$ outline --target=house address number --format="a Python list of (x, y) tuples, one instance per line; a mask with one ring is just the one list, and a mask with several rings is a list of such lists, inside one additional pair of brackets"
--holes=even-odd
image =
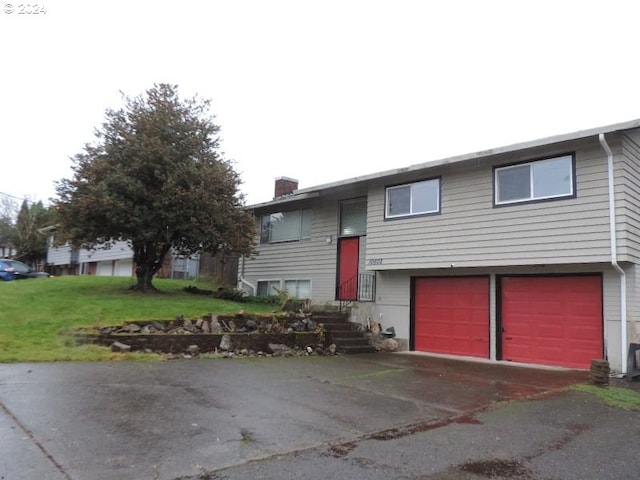
[(383, 264), (383, 259), (381, 258), (373, 258), (368, 260), (368, 264), (371, 265), (379, 265)]

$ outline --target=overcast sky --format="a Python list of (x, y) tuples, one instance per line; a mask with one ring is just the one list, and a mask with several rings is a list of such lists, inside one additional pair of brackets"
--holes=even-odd
[(121, 91), (135, 97), (156, 83), (176, 83), (183, 98), (197, 94), (212, 101), (212, 110), (221, 129), (222, 149), (240, 172), (248, 204), (266, 201), (272, 198), (274, 177), (286, 176), (298, 179), (301, 188), (489, 148), (640, 118), (639, 2), (635, 0), (580, 1), (408, 0), (324, 0), (98, 1), (43, 0), (45, 12), (27, 14), (28, 8), (10, 0), (0, 0), (0, 129), (0, 192), (19, 198), (45, 201), (55, 195), (54, 181), (72, 175), (70, 157), (81, 151), (103, 120), (105, 109), (122, 107)]

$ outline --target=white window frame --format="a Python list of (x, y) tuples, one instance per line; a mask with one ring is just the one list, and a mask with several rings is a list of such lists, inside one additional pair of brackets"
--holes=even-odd
[[(272, 244), (306, 240), (310, 239), (313, 217), (312, 209), (298, 209), (300, 210), (295, 210), (280, 212), (275, 212), (271, 214), (267, 214), (260, 217), (260, 244)], [(272, 237), (272, 225), (278, 224), (275, 218), (279, 215), (294, 214), (292, 213), (297, 213), (299, 217), (299, 227), (296, 235), (289, 236), (281, 239), (273, 240)], [(265, 232), (265, 227), (269, 230)], [(270, 220), (265, 221), (266, 217)], [(304, 228), (307, 227), (308, 231)]]
[[(437, 214), (440, 213), (441, 205), (441, 178), (438, 177), (411, 183), (408, 183), (387, 187), (385, 191), (385, 218), (390, 219), (401, 218), (413, 216)], [(436, 191), (436, 209), (424, 210), (414, 209), (414, 196), (419, 186), (428, 184), (435, 184), (437, 188)], [(398, 189), (409, 188), (410, 195), (409, 198), (409, 212), (405, 213), (392, 214), (390, 211), (390, 192)]]
[[(259, 279), (256, 283), (256, 296), (263, 295), (259, 293), (258, 294), (259, 288), (259, 284), (262, 283), (278, 283), (278, 289), (282, 290), (282, 279), (276, 278), (272, 278), (270, 279)], [(267, 296), (277, 296), (278, 294), (276, 291), (270, 292), (268, 290)], [(267, 290), (272, 289), (269, 286)]]
[[(312, 283), (311, 279), (305, 278), (293, 278), (291, 279), (284, 279), (283, 282), (283, 288), (288, 291), (287, 292), (288, 295), (295, 298), (306, 299), (310, 299), (312, 295)], [(299, 282), (308, 282), (309, 286), (309, 293), (308, 297), (298, 297), (297, 295), (291, 294), (296, 292), (290, 292), (287, 288), (287, 282), (296, 282), (296, 284)], [(297, 289), (297, 284), (296, 287)]]
[[(575, 197), (576, 191), (575, 154), (566, 154), (558, 156), (546, 158), (499, 167), (494, 168), (494, 204), (497, 206), (534, 202)], [(535, 170), (536, 166), (544, 165), (559, 160), (564, 160), (568, 161), (569, 167), (569, 191), (561, 193), (548, 195), (536, 195)], [(529, 166), (529, 196), (514, 199), (504, 200), (500, 201), (500, 188), (499, 173), (512, 169), (525, 167)]]

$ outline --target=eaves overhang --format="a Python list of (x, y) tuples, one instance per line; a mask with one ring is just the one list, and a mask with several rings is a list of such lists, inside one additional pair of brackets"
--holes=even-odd
[(266, 202), (247, 206), (254, 209), (299, 201), (320, 196), (321, 192), (326, 192), (358, 183), (368, 182), (404, 174), (455, 164), (462, 164), (492, 156), (517, 152), (535, 148), (579, 140), (591, 137), (597, 137), (601, 134), (620, 132), (640, 127), (640, 118), (629, 121), (596, 128), (583, 130), (566, 134), (562, 134), (500, 147), (421, 163), (395, 169), (388, 170), (306, 188), (296, 190), (292, 194)]

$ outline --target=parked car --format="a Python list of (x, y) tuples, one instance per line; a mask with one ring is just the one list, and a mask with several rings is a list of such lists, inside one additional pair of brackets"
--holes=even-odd
[(51, 275), (46, 272), (39, 272), (34, 270), (30, 267), (22, 262), (16, 260), (6, 259), (0, 259), (0, 279), (4, 281), (17, 280), (21, 279), (49, 277)]

